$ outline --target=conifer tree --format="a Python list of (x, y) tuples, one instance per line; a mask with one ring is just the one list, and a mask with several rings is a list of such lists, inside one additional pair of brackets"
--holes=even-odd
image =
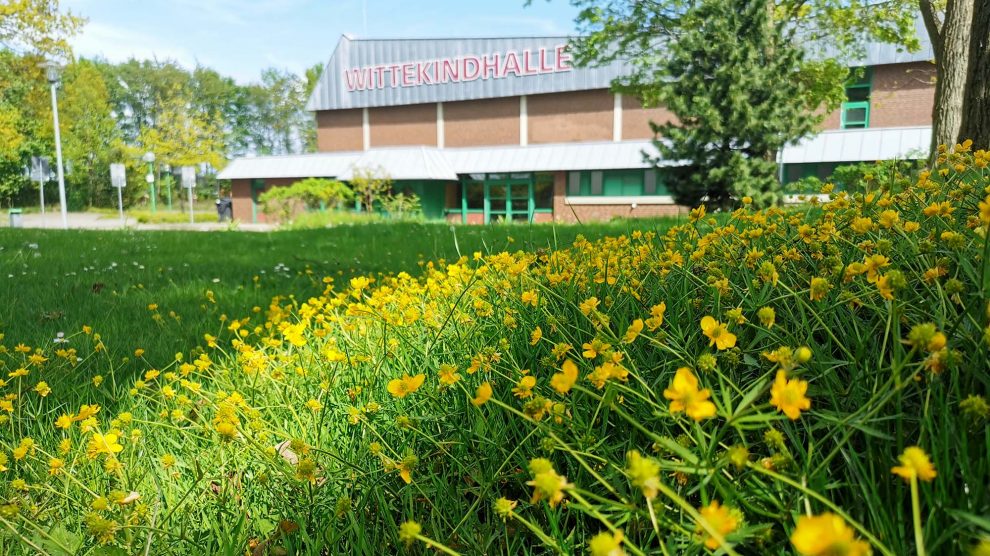
[(766, 2), (759, 0), (702, 0), (684, 14), (681, 32), (663, 44), (664, 56), (657, 64), (663, 78), (658, 89), (659, 104), (668, 107), (676, 121), (652, 125), (658, 137), (656, 144), (663, 160), (687, 165), (672, 174), (669, 185), (677, 202), (692, 206), (705, 202), (711, 207), (727, 208), (743, 196), (751, 197), (758, 206), (779, 202), (781, 188), (777, 176), (777, 152), (787, 143), (805, 136), (813, 130), (817, 118), (811, 115), (804, 101), (806, 84), (796, 77), (803, 55), (785, 23), (773, 20)]

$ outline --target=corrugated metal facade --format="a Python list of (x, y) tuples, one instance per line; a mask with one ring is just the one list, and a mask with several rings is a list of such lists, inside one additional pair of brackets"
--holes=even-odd
[[(341, 38), (306, 108), (311, 111), (442, 102), (608, 88), (612, 80), (628, 72), (626, 63), (616, 63), (596, 68), (571, 68), (558, 70), (557, 52), (569, 42), (567, 37), (454, 39), (356, 40), (345, 37)], [(431, 84), (418, 73), (425, 66), (425, 77), (432, 78), (443, 74), (443, 61), (450, 60), (462, 71), (464, 59), (488, 57), (492, 61), (497, 54), (500, 78), (486, 74), (466, 81), (469, 76), (461, 71), (458, 80)], [(412, 67), (410, 73), (416, 85), (403, 85), (402, 79), (395, 80), (392, 72), (403, 73), (405, 67)], [(513, 54), (520, 68), (515, 72), (507, 60)], [(371, 87), (358, 90), (372, 74)]]
[[(596, 68), (571, 68), (557, 71), (557, 52), (568, 43), (568, 37), (467, 38), (455, 39), (376, 39), (358, 40), (344, 36), (339, 41), (307, 105), (309, 111), (389, 106), (482, 99), (609, 88), (613, 80), (630, 72), (629, 64), (621, 60)], [(885, 43), (866, 44), (862, 59), (850, 61), (848, 65), (878, 65), (932, 60), (935, 54), (920, 16), (916, 22), (916, 33), (921, 43), (920, 51), (911, 53)], [(442, 60), (452, 61), (450, 70), (468, 58), (493, 60), (495, 55), (499, 55), (497, 78), (487, 73), (472, 79), (462, 70), (456, 79), (444, 79)], [(810, 57), (835, 57), (837, 53), (830, 45), (825, 44), (818, 48), (812, 45), (808, 48)], [(507, 63), (510, 53), (518, 65), (518, 69)]]

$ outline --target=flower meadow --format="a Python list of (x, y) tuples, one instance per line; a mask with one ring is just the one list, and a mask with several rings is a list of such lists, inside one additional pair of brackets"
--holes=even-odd
[[(304, 300), (286, 296), (223, 326), (163, 366), (115, 387), (120, 399), (100, 394), (107, 385), (66, 381), (76, 358), (102, 348), (96, 329), (70, 333), (76, 352), (1, 340), (0, 545), (4, 554), (575, 554), (797, 554), (808, 555), (990, 554), (990, 356), (990, 154), (963, 146), (941, 153), (931, 171), (882, 183), (872, 180), (798, 208), (740, 209), (715, 220), (699, 206), (687, 222), (664, 233), (638, 232), (555, 250), (485, 253), (426, 264), (423, 273), (324, 281), (323, 295)], [(88, 399), (79, 403), (60, 402), (55, 383)]]

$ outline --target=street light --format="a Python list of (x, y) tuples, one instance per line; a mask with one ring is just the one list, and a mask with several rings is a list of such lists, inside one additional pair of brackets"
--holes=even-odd
[(156, 158), (154, 152), (149, 151), (143, 156), (143, 160), (148, 164), (148, 172), (146, 176), (146, 180), (150, 188), (150, 208), (152, 213), (156, 213), (156, 197), (155, 188), (154, 163)]
[(60, 79), (61, 68), (55, 61), (48, 61), (40, 65), (46, 70), (46, 76), (51, 88), (51, 92), (54, 126), (54, 132), (56, 147), (57, 169), (57, 173), (59, 188), (60, 208), (63, 228), (68, 229), (66, 198), (63, 170), (63, 165), (58, 112), (57, 93), (57, 89)]

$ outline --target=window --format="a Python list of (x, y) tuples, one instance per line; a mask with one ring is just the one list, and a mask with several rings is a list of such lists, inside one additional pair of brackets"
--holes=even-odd
[(842, 103), (840, 119), (842, 129), (863, 129), (869, 127), (869, 122), (871, 87), (871, 73), (870, 68), (859, 68), (853, 70), (853, 80), (846, 85), (846, 101)]
[(638, 169), (624, 170), (569, 172), (567, 179), (567, 196), (603, 196), (622, 197), (668, 195), (669, 193), (662, 182), (660, 173), (655, 169), (642, 170)]
[(644, 194), (644, 172), (639, 170), (629, 170), (627, 171), (610, 171), (605, 173), (604, 195), (609, 196), (639, 196)]
[(484, 210), (484, 185), (480, 182), (467, 182), (464, 186), (464, 193), (466, 208), (469, 210)]
[(541, 209), (553, 209), (554, 183), (553, 174), (547, 173), (537, 173), (533, 186), (534, 188), (534, 208), (538, 210)]

